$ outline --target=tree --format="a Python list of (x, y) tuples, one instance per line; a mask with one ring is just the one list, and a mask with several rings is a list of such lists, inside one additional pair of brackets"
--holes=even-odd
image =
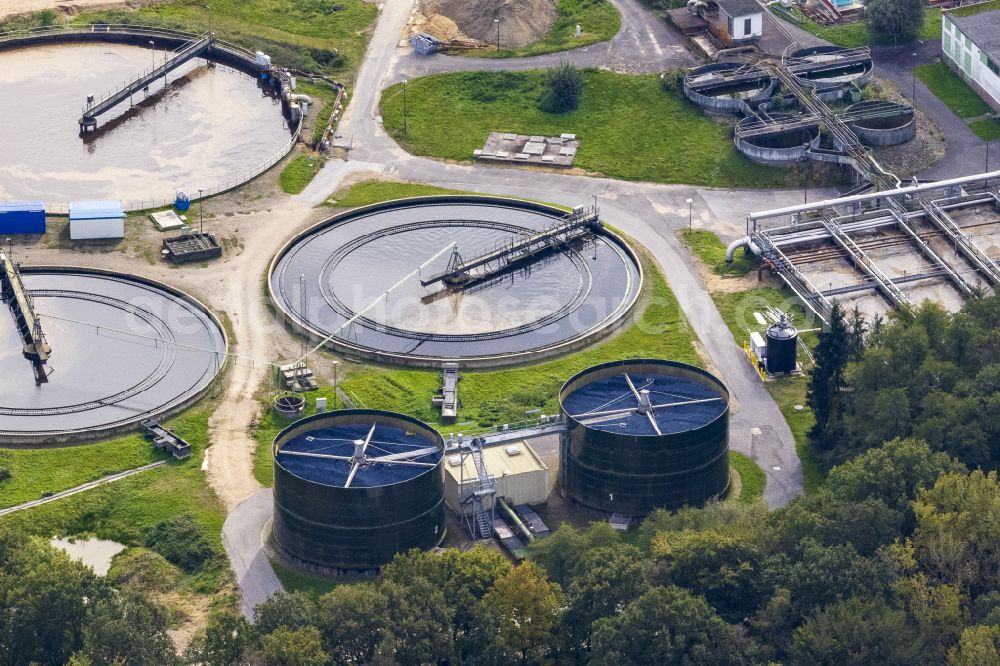
[(925, 3), (921, 0), (868, 0), (865, 5), (865, 16), (870, 32), (882, 40), (887, 40), (891, 38), (905, 43), (916, 41), (924, 22)]
[(381, 582), (380, 589), (387, 599), (389, 612), (389, 621), (383, 632), (384, 637), (378, 651), (383, 655), (390, 655), (401, 664), (414, 664), (437, 663), (451, 658), (454, 653), (452, 626), (456, 610), (446, 602), (444, 592), (421, 575), (405, 583), (399, 583), (390, 580)]
[(303, 627), (312, 625), (317, 616), (317, 609), (316, 602), (307, 594), (300, 592), (279, 592), (257, 605), (254, 611), (255, 626), (260, 635), (267, 635), (282, 627), (293, 630)]
[(663, 533), (653, 539), (651, 551), (656, 563), (653, 580), (662, 584), (679, 586), (705, 597), (723, 619), (733, 622), (741, 621), (756, 610), (770, 595), (762, 575), (763, 551), (748, 535), (710, 530), (703, 531), (685, 530), (677, 533)]
[(883, 666), (908, 666), (918, 661), (921, 649), (915, 629), (907, 622), (905, 612), (891, 608), (881, 599), (853, 597), (835, 603), (817, 611), (794, 632), (791, 648), (791, 664), (805, 666), (868, 666), (872, 664)]
[(839, 304), (835, 303), (831, 311), (829, 325), (819, 336), (819, 340), (814, 354), (815, 364), (809, 383), (807, 395), (807, 403), (813, 411), (816, 422), (809, 432), (810, 441), (821, 451), (828, 452), (844, 437), (842, 422), (844, 410), (842, 394), (846, 386), (846, 368), (849, 360), (850, 338), (843, 311)]
[(384, 629), (389, 623), (388, 601), (379, 589), (368, 583), (338, 586), (319, 600), (318, 624), (322, 634), (324, 647), (335, 664), (357, 664), (370, 663), (384, 637)]
[(206, 628), (192, 642), (188, 650), (188, 662), (204, 664), (206, 666), (238, 666), (251, 661), (260, 644), (259, 637), (254, 628), (242, 615), (229, 611), (213, 613), (209, 618)]
[(0, 664), (64, 664), (81, 646), (88, 604), (104, 598), (109, 592), (106, 584), (87, 567), (69, 559), (68, 554), (6, 528), (0, 531)]
[(942, 475), (932, 488), (922, 492), (914, 504), (918, 525), (914, 538), (919, 560), (929, 574), (941, 582), (969, 589), (973, 596), (1000, 588), (1000, 541), (997, 537), (1000, 532), (1000, 484), (995, 471), (986, 474), (978, 469), (969, 474), (953, 473)]
[(802, 558), (775, 573), (779, 586), (789, 589), (793, 600), (801, 613), (807, 613), (814, 608), (845, 598), (881, 592), (886, 589), (888, 574), (873, 560), (861, 557), (849, 543), (825, 547), (811, 539), (807, 539), (802, 550)]
[(159, 553), (170, 562), (189, 572), (195, 572), (207, 561), (214, 557), (215, 551), (202, 530), (193, 514), (185, 513), (167, 519), (146, 530), (144, 534), (145, 545)]
[(964, 630), (958, 643), (948, 653), (947, 662), (948, 666), (983, 666), (1000, 663), (1000, 626), (973, 626)]
[(566, 590), (577, 572), (579, 561), (590, 549), (616, 545), (621, 542), (621, 534), (612, 529), (608, 522), (594, 522), (586, 531), (582, 532), (565, 523), (547, 538), (535, 542), (529, 547), (534, 561), (541, 565), (547, 573), (549, 578)]
[(539, 107), (542, 111), (550, 113), (564, 113), (576, 109), (583, 93), (584, 83), (583, 75), (578, 68), (568, 61), (563, 61), (557, 66), (546, 71), (546, 88), (539, 102)]
[(611, 617), (619, 614), (648, 588), (647, 575), (648, 567), (639, 548), (630, 545), (621, 544), (589, 550), (581, 559), (578, 566), (578, 573), (566, 591), (568, 605), (564, 622), (571, 649), (589, 649), (593, 623), (604, 617)]
[(523, 664), (542, 664), (553, 650), (553, 646), (557, 643), (557, 631), (562, 617), (563, 595), (559, 586), (546, 580), (543, 571), (529, 560), (508, 571), (482, 599), (482, 626), (493, 630), (487, 634), (496, 654), (508, 663), (514, 659)]
[(323, 651), (320, 633), (317, 628), (311, 626), (299, 628), (293, 631), (285, 627), (280, 627), (263, 639), (263, 651), (266, 666), (325, 666), (329, 659), (328, 655)]
[(676, 586), (654, 588), (632, 603), (619, 615), (601, 619), (595, 623), (591, 663), (595, 666), (621, 666), (625, 664), (683, 664), (687, 666), (725, 666), (745, 663), (738, 648), (734, 630), (720, 618), (705, 601)]
[(910, 615), (916, 620), (925, 660), (932, 663), (943, 663), (949, 648), (958, 641), (966, 624), (966, 618), (963, 610), (968, 601), (956, 587), (949, 585), (931, 585), (926, 576), (921, 574), (898, 580), (893, 587)]
[(165, 666), (180, 663), (170, 639), (166, 632), (167, 622), (164, 613), (135, 592), (108, 595), (97, 601), (89, 612), (83, 634), (81, 653), (97, 665), (126, 664), (155, 664)]

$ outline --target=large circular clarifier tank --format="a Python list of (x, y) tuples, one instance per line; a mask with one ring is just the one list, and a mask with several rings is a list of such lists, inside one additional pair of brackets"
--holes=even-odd
[(276, 256), (268, 276), (271, 299), (299, 331), (316, 341), (330, 337), (330, 346), (348, 354), (395, 364), (437, 367), (444, 361), (458, 361), (465, 367), (484, 367), (530, 361), (582, 347), (626, 322), (641, 289), (642, 272), (638, 261), (623, 240), (603, 229), (575, 243), (557, 245), (553, 251), (468, 288), (455, 288), (442, 281), (424, 286), (423, 279), (441, 274), (451, 265), (453, 243), (466, 261), (561, 223), (567, 213), (553, 207), (516, 200), (473, 196), (442, 196), (392, 201), (338, 215), (293, 238)]
[[(734, 142), (738, 150), (752, 160), (759, 163), (769, 165), (794, 163), (806, 157), (809, 148), (818, 146), (821, 139), (819, 123), (787, 129), (776, 123), (771, 131), (756, 117), (748, 117), (738, 121), (734, 134)], [(793, 114), (773, 113), (767, 117), (776, 121), (782, 121), (793, 118)]]
[(397, 554), (414, 548), (428, 549), (438, 545), (445, 536), (443, 460), (444, 443), (441, 435), (422, 422), (405, 415), (376, 410), (351, 409), (320, 414), (300, 420), (279, 433), (273, 445), (274, 499), (273, 540), (282, 554), (296, 564), (338, 571), (370, 571), (387, 563)]
[(763, 70), (755, 67), (749, 67), (743, 63), (728, 62), (726, 63), (714, 63), (692, 69), (683, 79), (683, 88), (685, 96), (694, 103), (705, 108), (736, 113), (740, 112), (748, 102), (756, 102), (769, 99), (780, 82)]
[(226, 362), (226, 337), (218, 320), (200, 303), (188, 295), (152, 281), (111, 272), (74, 268), (22, 267), (23, 283), (41, 322), (42, 331), (52, 350), (46, 365), (47, 381), (37, 385), (31, 363), (22, 355), (22, 340), (6, 303), (0, 309), (0, 444), (63, 444), (97, 439), (136, 428), (141, 420), (173, 414), (196, 400), (207, 390)]
[(688, 364), (654, 359), (637, 359), (599, 364), (576, 375), (563, 386), (560, 393), (561, 408), (567, 427), (560, 444), (560, 484), (567, 497), (584, 508), (607, 514), (618, 513), (642, 517), (657, 508), (676, 509), (686, 506), (700, 506), (709, 500), (724, 495), (729, 485), (728, 441), (729, 425), (729, 392), (712, 374)]
[(864, 101), (849, 106), (845, 113), (845, 121), (863, 144), (876, 147), (900, 145), (914, 139), (917, 128), (912, 107), (892, 102), (876, 101)]
[(99, 116), (97, 131), (80, 134), (79, 118), (89, 94), (98, 98), (151, 67), (154, 60), (161, 65), (169, 48), (159, 37), (149, 36), (136, 42), (154, 41), (155, 49), (119, 43), (47, 44), (0, 51), (0, 121), (3, 127), (3, 168), (0, 172), (0, 199), (45, 200), (50, 210), (74, 200), (117, 199), (130, 209), (171, 205), (178, 188), (190, 194), (238, 185), (266, 163), (287, 151), (291, 136), (279, 99), (252, 74), (200, 58), (192, 59), (132, 97)]

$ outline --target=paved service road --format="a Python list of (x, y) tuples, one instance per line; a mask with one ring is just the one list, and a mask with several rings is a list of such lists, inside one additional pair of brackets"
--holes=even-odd
[(241, 612), (252, 621), (254, 608), (260, 603), (283, 589), (263, 549), (263, 529), (273, 512), (273, 497), (270, 489), (265, 489), (250, 497), (235, 507), (224, 522), (222, 540), (233, 569), (236, 580), (242, 594)]

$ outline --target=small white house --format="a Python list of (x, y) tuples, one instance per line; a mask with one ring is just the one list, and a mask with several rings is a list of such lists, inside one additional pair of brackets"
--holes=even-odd
[(70, 234), (71, 240), (103, 239), (119, 239), (124, 237), (124, 221), (125, 215), (121, 201), (76, 201), (69, 204)]
[(726, 46), (737, 43), (759, 39), (763, 33), (763, 10), (756, 0), (716, 0), (719, 8), (718, 23), (714, 26), (709, 27), (710, 31)]
[(1000, 112), (1000, 9), (996, 9), (998, 3), (984, 3), (942, 12), (942, 60), (972, 86), (988, 104)]

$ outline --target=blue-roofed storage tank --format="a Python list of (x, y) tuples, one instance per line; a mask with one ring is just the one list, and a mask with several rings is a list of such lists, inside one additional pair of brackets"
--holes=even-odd
[(445, 534), (443, 459), (443, 437), (423, 422), (404, 415), (376, 410), (352, 409), (319, 414), (301, 420), (282, 431), (274, 441), (274, 502), (273, 541), (283, 555), (297, 564), (329, 570), (348, 571), (374, 570), (390, 561), (395, 554), (414, 548), (427, 549), (439, 545)]
[(607, 514), (614, 513), (642, 516), (657, 508), (676, 509), (686, 505), (698, 506), (727, 492), (729, 481), (728, 445), (729, 393), (721, 381), (702, 369), (682, 363), (655, 359), (632, 359), (601, 364), (578, 373), (565, 384), (560, 393), (561, 408), (567, 427), (560, 445), (560, 485), (568, 498), (585, 508)]

